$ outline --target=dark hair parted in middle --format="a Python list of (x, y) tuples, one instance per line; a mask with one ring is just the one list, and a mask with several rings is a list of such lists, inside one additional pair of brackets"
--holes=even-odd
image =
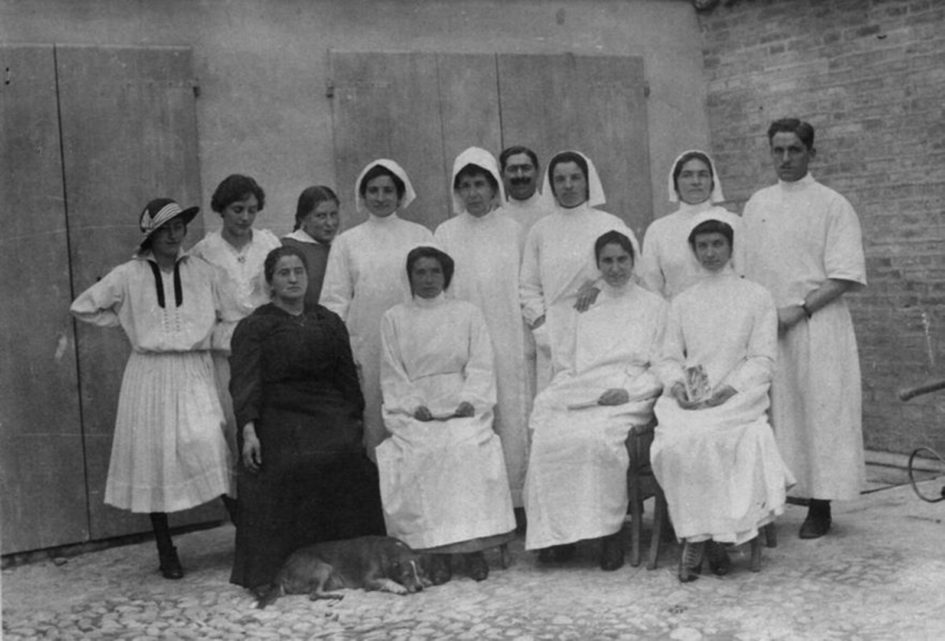
[[(407, 254), (406, 265), (408, 280), (410, 283), (413, 268), (417, 261), (423, 258), (432, 258), (438, 261), (443, 272), (444, 278), (444, 290), (449, 288), (455, 267), (453, 259), (445, 252), (437, 248), (429, 246), (421, 246), (413, 249)], [(411, 283), (411, 291), (414, 290)]]
[(258, 205), (258, 211), (263, 211), (265, 203), (265, 192), (252, 177), (239, 174), (232, 174), (226, 178), (218, 185), (211, 198), (211, 209), (217, 213), (222, 213), (227, 206), (234, 202), (246, 199), (251, 195), (256, 197)]
[(295, 246), (279, 246), (268, 253), (264, 262), (264, 274), (266, 282), (271, 284), (276, 267), (280, 259), (287, 256), (295, 256), (300, 259), (307, 272), (308, 268), (307, 261), (303, 252)]
[(595, 257), (595, 262), (599, 263), (601, 251), (608, 245), (613, 244), (618, 245), (626, 251), (634, 262), (636, 258), (632, 244), (629, 238), (624, 234), (614, 229), (603, 234), (596, 239), (594, 247)]
[(321, 185), (311, 186), (302, 191), (298, 199), (297, 208), (295, 215), (295, 224), (292, 230), (298, 230), (301, 226), (303, 220), (321, 203), (327, 201), (331, 201), (340, 206), (340, 202), (337, 195), (331, 188)]
[(478, 165), (470, 163), (464, 166), (456, 175), (453, 182), (453, 191), (458, 190), (461, 180), (467, 176), (471, 178), (480, 175), (484, 176), (492, 189), (494, 194), (497, 194), (499, 189), (498, 183), (492, 173), (484, 168)]
[(389, 176), (393, 181), (398, 198), (402, 200), (406, 192), (406, 186), (402, 179), (384, 165), (376, 164), (365, 173), (358, 186), (358, 192), (362, 198), (365, 196), (366, 190), (369, 182), (374, 179), (380, 176)]
[(539, 168), (539, 164), (537, 154), (531, 149), (527, 147), (519, 145), (506, 148), (499, 155), (500, 170), (505, 171), (509, 159), (512, 155), (525, 154), (529, 157), (536, 170)]
[(808, 150), (812, 150), (814, 145), (815, 131), (813, 126), (809, 123), (796, 118), (783, 118), (772, 122), (767, 131), (767, 137), (770, 143), (774, 136), (779, 132), (795, 133)]
[(690, 246), (695, 252), (695, 247), (696, 237), (701, 234), (715, 233), (719, 233), (726, 237), (728, 241), (730, 250), (733, 248), (733, 228), (728, 224), (720, 220), (712, 219), (703, 221), (693, 228), (689, 235), (688, 240)]
[[(566, 151), (556, 154), (549, 162), (547, 171), (548, 181), (553, 193), (557, 197), (554, 180), (554, 169), (559, 164), (571, 162), (575, 163), (583, 173), (585, 180), (589, 182), (589, 171), (587, 162), (581, 154), (573, 151)], [(585, 193), (586, 199), (589, 193)], [(587, 188), (589, 192), (589, 184)]]

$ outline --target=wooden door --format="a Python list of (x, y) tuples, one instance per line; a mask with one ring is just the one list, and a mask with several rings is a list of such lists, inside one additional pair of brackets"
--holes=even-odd
[[(182, 48), (59, 47), (57, 51), (65, 185), (73, 278), (76, 294), (84, 290), (115, 266), (130, 259), (140, 240), (138, 221), (141, 210), (150, 199), (161, 196), (172, 197), (185, 207), (201, 202), (200, 193), (194, 84), (190, 49)], [(134, 515), (105, 505), (103, 501), (120, 382), (130, 348), (122, 331), (81, 324), (76, 328), (88, 482), (91, 538), (100, 538), (151, 529), (147, 516)], [(218, 505), (175, 516), (175, 523), (193, 520), (213, 520), (223, 516)], [(189, 226), (187, 244), (192, 244), (203, 234), (199, 215)]]
[(0, 355), (0, 513), (2, 517), (2, 552), (6, 554), (88, 540), (89, 529), (73, 323), (68, 310), (72, 298), (69, 264), (69, 244), (62, 177), (54, 53), (53, 46), (0, 46), (0, 185), (0, 202), (4, 202), (3, 231), (0, 237)]
[(461, 150), (474, 145), (493, 150), (501, 143), (494, 55), (349, 53), (330, 51), (333, 92), (333, 121), (336, 176), (339, 196), (342, 200), (342, 226), (346, 229), (364, 221), (367, 215), (354, 209), (354, 182), (366, 163), (378, 158), (391, 158), (403, 166), (419, 197), (402, 215), (407, 219), (424, 224), (432, 231), (452, 214), (450, 179), (453, 159)]
[(554, 55), (520, 55), (500, 54), (498, 58), (498, 73), (503, 145), (522, 144), (536, 150), (544, 168), (548, 159), (558, 151), (572, 149), (583, 152), (596, 165), (608, 202), (599, 208), (622, 218), (641, 240), (643, 231), (653, 218), (650, 182), (644, 69), (642, 58), (633, 57)]

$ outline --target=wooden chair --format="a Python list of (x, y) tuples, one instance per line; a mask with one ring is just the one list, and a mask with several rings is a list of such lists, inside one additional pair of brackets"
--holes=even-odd
[[(654, 475), (650, 461), (650, 449), (653, 440), (656, 423), (655, 419), (646, 425), (633, 427), (626, 441), (629, 458), (629, 463), (627, 475), (631, 524), (631, 546), (630, 565), (636, 567), (641, 564), (641, 549), (643, 502), (647, 498), (654, 497), (653, 528), (647, 562), (647, 569), (651, 570), (656, 569), (661, 544), (664, 538), (674, 539), (665, 496)], [(750, 567), (752, 571), (760, 571), (762, 535), (767, 548), (777, 547), (777, 537), (775, 524), (771, 523), (763, 528), (763, 533), (751, 541), (751, 554)]]

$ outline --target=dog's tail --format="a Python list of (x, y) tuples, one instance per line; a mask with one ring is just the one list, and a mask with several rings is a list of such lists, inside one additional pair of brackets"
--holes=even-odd
[(279, 597), (284, 595), (284, 590), (281, 582), (275, 582), (265, 587), (261, 588), (256, 591), (257, 599), (257, 608), (262, 609), (269, 605), (279, 598)]

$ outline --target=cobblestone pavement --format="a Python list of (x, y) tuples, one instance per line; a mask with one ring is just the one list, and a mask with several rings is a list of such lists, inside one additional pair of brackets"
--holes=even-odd
[[(234, 529), (226, 525), (176, 538), (187, 576), (181, 581), (165, 581), (157, 573), (153, 542), (117, 547), (56, 562), (47, 561), (6, 569), (2, 574), (4, 639), (365, 639), (370, 640), (485, 639), (536, 640), (540, 639), (807, 640), (945, 640), (945, 504), (923, 504), (904, 486), (863, 495), (858, 501), (834, 506), (834, 530), (824, 539), (802, 542), (795, 536), (806, 509), (790, 506), (778, 524), (779, 546), (764, 550), (761, 573), (748, 571), (747, 547), (734, 555), (734, 571), (726, 577), (704, 576), (691, 584), (680, 584), (674, 575), (678, 546), (666, 545), (657, 571), (629, 567), (608, 574), (597, 569), (593, 545), (582, 546), (576, 560), (561, 567), (540, 567), (517, 539), (511, 546), (513, 565), (499, 569), (497, 552), (489, 556), (493, 574), (481, 584), (459, 575), (449, 583), (408, 597), (349, 590), (341, 601), (310, 601), (304, 596), (285, 596), (265, 610), (257, 610), (249, 593), (228, 583)], [(928, 481), (928, 495), (937, 493), (941, 481)]]

